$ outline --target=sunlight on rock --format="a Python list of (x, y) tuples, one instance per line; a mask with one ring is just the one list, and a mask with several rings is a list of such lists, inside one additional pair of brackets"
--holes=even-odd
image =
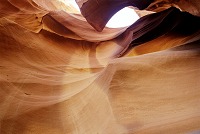
[(80, 8), (79, 7), (75, 1), (76, 0), (57, 0), (65, 4), (66, 5), (74, 7), (78, 12), (80, 12)]
[(79, 12), (80, 10), (80, 9), (76, 2), (74, 1), (76, 0), (71, 0), (70, 2)]

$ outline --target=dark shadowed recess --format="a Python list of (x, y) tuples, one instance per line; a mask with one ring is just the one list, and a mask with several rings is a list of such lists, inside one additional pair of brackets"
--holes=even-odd
[[(156, 21), (155, 21), (147, 26), (143, 31), (148, 29), (152, 27), (152, 29), (148, 32), (144, 34), (140, 34), (141, 36), (139, 37), (134, 35), (138, 32), (142, 30), (134, 31), (136, 25), (138, 24), (134, 24), (128, 29), (127, 30), (133, 31), (133, 40), (130, 47), (133, 47), (149, 41), (154, 39), (169, 32), (175, 34), (173, 33), (184, 36), (188, 36), (193, 34), (200, 30), (200, 17), (194, 16), (186, 12), (182, 12), (179, 10), (173, 7), (172, 7), (159, 13), (153, 14), (148, 15), (140, 19), (140, 24), (144, 24), (146, 22), (144, 22), (146, 18), (157, 18)], [(164, 16), (163, 20), (159, 17)]]

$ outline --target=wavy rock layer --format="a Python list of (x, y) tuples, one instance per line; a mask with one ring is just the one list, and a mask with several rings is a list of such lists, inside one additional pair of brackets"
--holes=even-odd
[[(23, 0), (19, 1), (13, 0), (1, 0), (0, 7), (0, 124), (0, 134), (93, 134), (97, 133), (102, 134), (133, 134), (180, 133), (200, 133), (200, 86), (199, 82), (200, 78), (200, 29), (199, 6), (197, 1), (185, 1), (181, 3), (177, 1), (151, 2), (146, 3), (138, 0), (115, 1), (97, 0), (77, 0), (82, 14), (79, 14), (77, 10), (70, 6), (70, 0), (65, 5), (63, 2), (52, 0)], [(147, 9), (158, 13), (144, 15), (134, 24), (129, 27), (119, 28), (114, 29), (104, 28), (106, 23), (113, 14), (125, 6), (136, 6), (139, 13), (145, 13)], [(189, 8), (185, 11), (184, 2), (189, 3)]]

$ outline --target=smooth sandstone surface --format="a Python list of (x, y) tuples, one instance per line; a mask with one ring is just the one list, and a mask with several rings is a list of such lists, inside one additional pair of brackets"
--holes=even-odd
[[(196, 134), (200, 133), (200, 37), (199, 1), (195, 0), (188, 1), (166, 0), (147, 1), (131, 0), (121, 0), (117, 1), (111, 0), (76, 0), (81, 10), (82, 15), (74, 8), (70, 4), (70, 0), (65, 5), (62, 1), (52, 0), (1, 0), (0, 5), (0, 134), (161, 134)], [(134, 6), (139, 9), (135, 10), (143, 16), (137, 22), (130, 26), (116, 29), (106, 28), (105, 25), (111, 16), (116, 12), (126, 6)]]

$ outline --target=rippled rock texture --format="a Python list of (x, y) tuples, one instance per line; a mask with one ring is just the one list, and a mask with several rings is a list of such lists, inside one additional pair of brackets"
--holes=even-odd
[[(155, 134), (200, 133), (200, 34), (200, 19), (199, 17), (200, 5), (198, 0), (161, 0), (152, 1), (138, 0), (76, 0), (79, 6), (82, 14), (70, 5), (71, 0), (65, 3), (55, 0), (1, 0), (0, 5), (0, 133), (3, 134), (145, 134)], [(119, 28), (113, 29), (105, 27), (106, 23), (114, 13), (127, 6), (134, 6), (142, 17), (135, 23), (128, 27)], [(153, 11), (150, 14), (146, 11)]]

